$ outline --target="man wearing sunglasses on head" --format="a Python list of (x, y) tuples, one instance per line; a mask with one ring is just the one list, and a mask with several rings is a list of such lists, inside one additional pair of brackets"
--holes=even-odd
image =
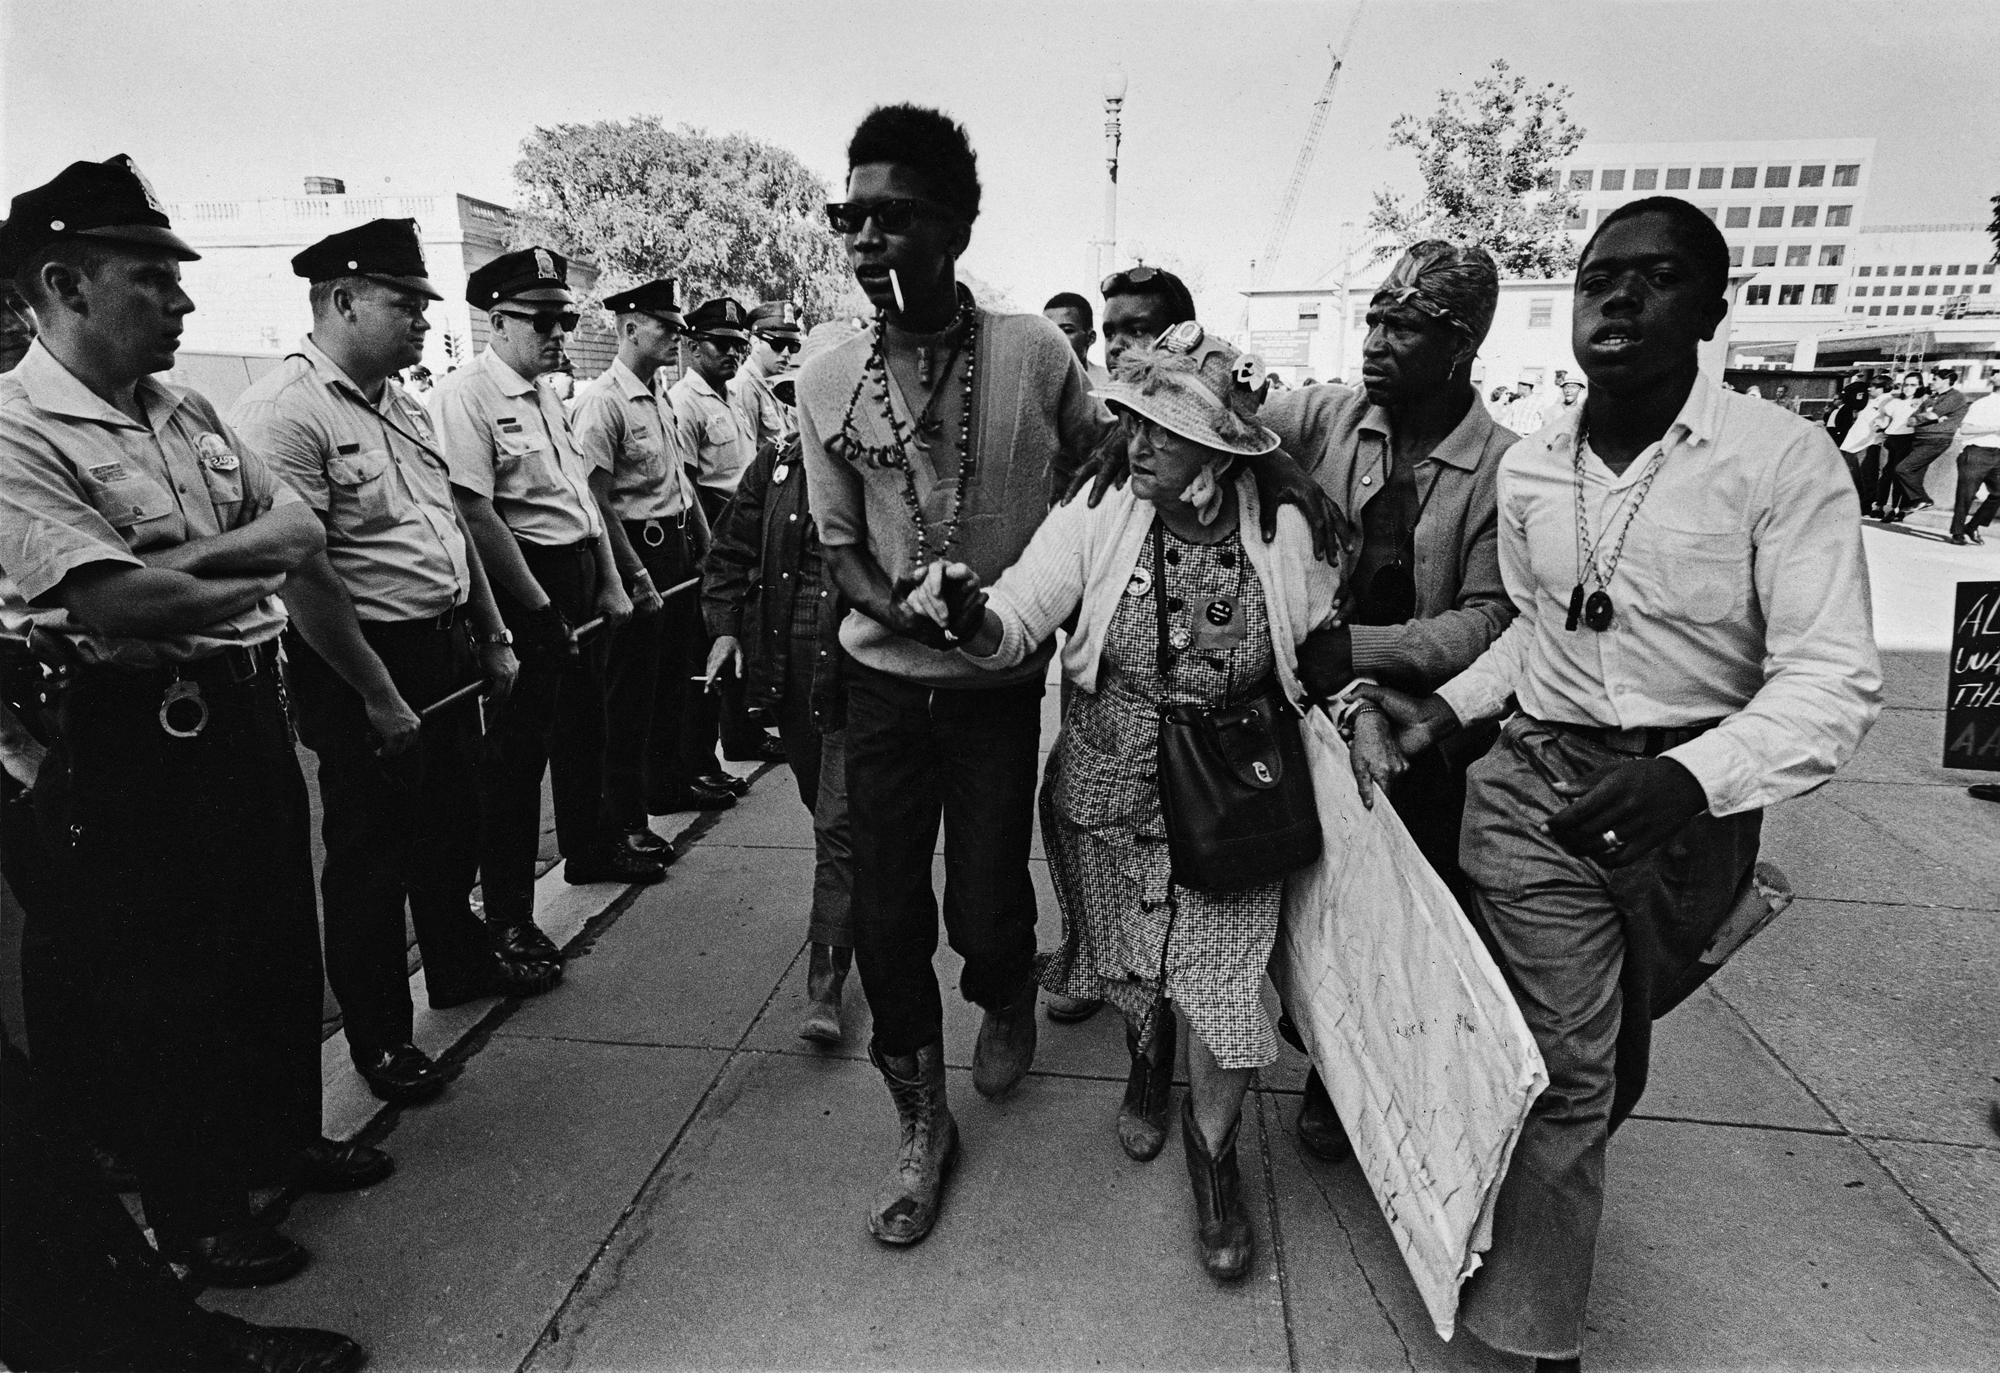
[(1120, 357), (1130, 348), (1148, 346), (1175, 324), (1195, 320), (1198, 314), (1189, 289), (1176, 275), (1163, 269), (1143, 264), (1108, 275), (1100, 284), (1100, 294), (1104, 297), (1103, 330), (1107, 371), (1115, 372)]
[(794, 408), (776, 397), (770, 379), (785, 369), (788, 359), (797, 356), (803, 339), (803, 328), (798, 308), (790, 301), (775, 301), (760, 304), (749, 312), (751, 343), (749, 356), (730, 383), (729, 392), (755, 453), (761, 454), (767, 446), (779, 448), (797, 432)]
[[(628, 849), (622, 832), (604, 807), (605, 660), (610, 634), (632, 614), (608, 532), (588, 482), (589, 465), (576, 450), (565, 409), (539, 378), (560, 366), (567, 337), (580, 323), (567, 282), (567, 260), (547, 248), (534, 247), (501, 255), (469, 276), (466, 300), (488, 316), (489, 343), (471, 364), (440, 380), (432, 410), (459, 503), (512, 636), (521, 671), (509, 699), (488, 713), (488, 750), (482, 766), (482, 885), (488, 921), (508, 953), (560, 964), (561, 954), (533, 922), (533, 892), (543, 773), (552, 770), (557, 835), (568, 882), (659, 881), (664, 865)], [(604, 627), (580, 643), (576, 628), (601, 616)]]

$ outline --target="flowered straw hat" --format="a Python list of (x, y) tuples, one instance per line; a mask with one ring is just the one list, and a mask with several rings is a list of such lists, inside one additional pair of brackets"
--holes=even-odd
[(1280, 447), (1280, 437), (1254, 420), (1266, 393), (1264, 362), (1255, 355), (1243, 353), (1189, 321), (1172, 326), (1150, 346), (1125, 354), (1113, 379), (1093, 392), (1109, 406), (1128, 410), (1192, 442), (1236, 456), (1260, 456)]

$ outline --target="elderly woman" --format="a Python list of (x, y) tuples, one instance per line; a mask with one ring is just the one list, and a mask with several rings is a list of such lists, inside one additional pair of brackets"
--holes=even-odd
[(1218, 1279), (1240, 1278), (1252, 1259), (1252, 1235), (1241, 1199), (1236, 1144), (1241, 1104), (1252, 1070), (1275, 1061), (1278, 1042), (1259, 995), (1279, 923), (1280, 881), (1222, 895), (1174, 884), (1157, 780), (1160, 711), (1165, 704), (1237, 705), (1277, 687), (1299, 703), (1296, 646), (1333, 615), (1339, 573), (1314, 557), (1306, 521), (1289, 506), (1280, 511), (1274, 543), (1242, 533), (1258, 521), (1257, 490), (1242, 461), (1274, 450), (1279, 439), (1254, 420), (1263, 396), (1262, 369), (1191, 322), (1170, 328), (1153, 347), (1128, 353), (1099, 395), (1119, 418), (1130, 463), (1130, 481), (1093, 508), (1079, 501), (1055, 508), (1023, 554), (987, 593), (964, 565), (935, 566), (911, 601), (960, 637), (965, 655), (995, 670), (1019, 662), (1075, 611), (1080, 615), (1062, 656), (1065, 677), (1079, 689), (1053, 754), (1041, 800), (1044, 835), (1064, 922), (1064, 947), (1037, 960), (1043, 987), (1073, 998), (1104, 998), (1126, 1015), (1132, 1066), (1117, 1130), (1122, 1145), (1135, 1160), (1155, 1157), (1165, 1139), (1179, 1014), (1189, 1030), (1190, 1095), (1181, 1119), (1203, 1264)]

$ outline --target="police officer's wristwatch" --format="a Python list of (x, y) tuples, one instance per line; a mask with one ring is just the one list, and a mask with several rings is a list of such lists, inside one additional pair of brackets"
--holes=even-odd
[(514, 642), (514, 637), (511, 630), (503, 626), (490, 635), (484, 635), (474, 632), (468, 636), (471, 644), (476, 647), (499, 646), (506, 646), (511, 648)]

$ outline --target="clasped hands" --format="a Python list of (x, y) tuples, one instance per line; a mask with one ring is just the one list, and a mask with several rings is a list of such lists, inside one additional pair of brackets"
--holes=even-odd
[[(1667, 757), (1633, 757), (1602, 765), (1574, 781), (1550, 780), (1551, 789), (1569, 804), (1546, 819), (1541, 828), (1568, 852), (1611, 868), (1625, 867), (1649, 855), (1709, 806), (1701, 783), (1680, 763)], [(1351, 693), (1365, 703), (1353, 721), (1352, 766), (1365, 805), (1372, 806), (1371, 786), (1388, 786), (1409, 767), (1409, 759), (1440, 742), (1461, 726), (1454, 710), (1439, 696), (1420, 697), (1376, 684), (1358, 684)]]
[(978, 635), (985, 623), (987, 594), (977, 573), (964, 563), (937, 560), (930, 563), (917, 575), (900, 579), (894, 584), (888, 615), (883, 621), (891, 630), (940, 650), (957, 649)]

